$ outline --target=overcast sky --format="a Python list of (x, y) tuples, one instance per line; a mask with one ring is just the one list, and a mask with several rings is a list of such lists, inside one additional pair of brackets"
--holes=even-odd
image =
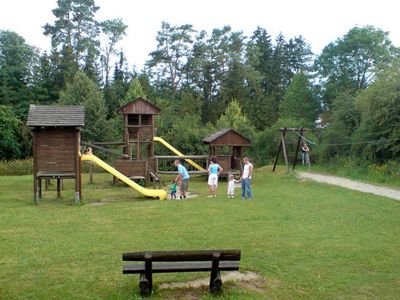
[[(259, 26), (263, 27), (274, 37), (281, 31), (286, 38), (302, 35), (311, 46), (313, 51), (318, 54), (328, 43), (343, 35), (351, 28), (356, 25), (360, 26), (369, 24), (390, 32), (390, 38), (396, 46), (400, 46), (400, 21), (399, 14), (400, 2), (395, 0), (275, 0), (248, 0), (244, 1), (228, 0), (203, 0), (199, 1), (181, 0), (97, 0), (96, 4), (101, 7), (97, 14), (97, 19), (121, 18), (128, 26), (127, 35), (120, 45), (124, 50), (130, 64), (134, 64), (140, 69), (148, 57), (148, 53), (154, 50), (156, 46), (155, 38), (163, 20), (173, 25), (192, 24), (196, 30), (206, 30), (210, 32), (213, 28), (220, 28), (228, 24), (236, 31), (243, 31), (245, 35), (250, 35)], [(0, 30), (12, 30), (23, 36), (29, 44), (45, 49), (50, 49), (50, 38), (44, 36), (42, 26), (46, 23), (54, 20), (51, 10), (56, 7), (56, 0), (0, 0)]]

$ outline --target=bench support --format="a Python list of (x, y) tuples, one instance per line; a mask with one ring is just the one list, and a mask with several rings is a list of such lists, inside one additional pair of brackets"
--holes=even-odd
[(213, 252), (212, 264), (212, 268), (210, 277), (210, 281), (209, 288), (211, 292), (215, 294), (221, 292), (221, 288), (222, 284), (221, 276), (219, 268), (220, 254), (219, 252), (215, 252), (214, 254)]
[(141, 295), (144, 296), (150, 296), (152, 292), (152, 254), (147, 252), (144, 257), (145, 261), (145, 273), (141, 275), (139, 281), (140, 279), (139, 285), (141, 289)]

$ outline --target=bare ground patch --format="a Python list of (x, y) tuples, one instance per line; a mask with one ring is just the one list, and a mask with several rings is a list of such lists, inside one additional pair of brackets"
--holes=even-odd
[[(257, 273), (251, 272), (231, 272), (222, 274), (223, 286), (222, 285), (223, 290), (238, 288), (245, 289), (254, 292), (263, 293), (270, 288), (277, 287), (280, 283), (279, 281), (267, 280)], [(208, 292), (209, 277), (189, 281), (181, 282), (161, 283), (158, 288), (164, 290), (163, 295), (166, 299), (189, 299), (191, 300), (198, 299)]]

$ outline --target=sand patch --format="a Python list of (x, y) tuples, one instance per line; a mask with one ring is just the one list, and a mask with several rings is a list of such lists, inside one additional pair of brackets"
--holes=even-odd
[[(236, 283), (237, 282), (246, 283), (248, 287), (250, 282), (257, 282), (257, 286), (262, 286), (262, 282), (265, 284), (265, 280), (261, 276), (256, 273), (252, 272), (246, 272), (242, 273), (237, 271), (222, 274), (222, 279), (223, 283), (228, 282), (232, 282)], [(160, 289), (183, 289), (185, 288), (198, 289), (202, 287), (208, 287), (210, 279), (208, 276), (207, 278), (202, 278), (190, 281), (183, 282), (161, 283), (159, 286)], [(245, 287), (246, 285), (242, 286)]]

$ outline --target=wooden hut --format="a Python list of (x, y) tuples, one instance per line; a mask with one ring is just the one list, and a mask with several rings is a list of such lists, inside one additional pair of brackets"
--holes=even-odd
[(30, 105), (29, 114), (27, 124), (32, 129), (33, 141), (33, 160), (34, 166), (33, 170), (34, 184), (34, 199), (36, 204), (42, 196), (42, 179), (57, 179), (57, 196), (61, 195), (60, 181), (63, 179), (75, 179), (75, 202), (79, 203), (81, 196), (80, 147), (80, 129), (84, 124), (84, 106), (68, 106)]
[(124, 152), (131, 159), (127, 160), (117, 160), (115, 164), (116, 168), (125, 175), (129, 177), (143, 177), (148, 180), (148, 169), (156, 170), (156, 161), (154, 157), (155, 116), (160, 114), (161, 109), (146, 100), (142, 98), (138, 98), (117, 109), (117, 112), (123, 116), (123, 130)]
[(244, 148), (251, 146), (251, 141), (236, 131), (228, 128), (229, 129), (221, 129), (207, 137), (202, 140), (204, 143), (209, 145), (209, 155), (217, 158), (218, 162), (222, 167), (224, 169), (224, 173), (232, 172), (241, 169), (241, 161), (243, 156)]

